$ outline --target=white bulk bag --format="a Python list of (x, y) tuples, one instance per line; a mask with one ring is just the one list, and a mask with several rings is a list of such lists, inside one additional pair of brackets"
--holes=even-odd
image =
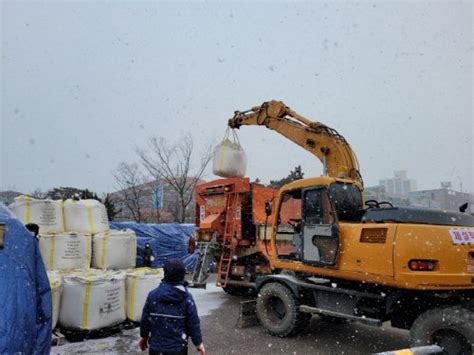
[(229, 130), (227, 130), (223, 141), (215, 147), (213, 155), (213, 174), (223, 177), (241, 177), (245, 176), (247, 162), (245, 153), (239, 142), (238, 138), (233, 129), (232, 132), (233, 137), (229, 137)]
[(54, 271), (47, 272), (47, 273), (51, 289), (52, 299), (52, 329), (55, 328), (58, 320), (59, 314), (60, 303), (62, 291), (63, 284), (62, 283), (62, 276), (58, 273)]
[(114, 272), (110, 271), (105, 272), (91, 269), (89, 272), (76, 272), (69, 274), (65, 274), (63, 278), (63, 291), (61, 302), (59, 317), (59, 324), (64, 327), (88, 330), (98, 329), (111, 326), (125, 321), (125, 273), (118, 271)]
[(82, 269), (86, 269), (90, 267), (91, 255), (91, 236), (87, 234), (82, 234), (70, 232), (56, 235), (44, 235), (40, 234), (39, 241), (39, 247), (42, 258), (47, 270), (59, 270)]
[(63, 217), (62, 200), (40, 200), (31, 198), (27, 196), (20, 196), (14, 199), (16, 200), (9, 207), (12, 211), (24, 224), (31, 223), (36, 223), (40, 228), (40, 233), (44, 234), (53, 233), (60, 233), (64, 231)]
[(101, 233), (95, 234), (92, 240), (92, 267), (100, 269), (123, 269), (134, 268), (136, 264), (137, 245), (135, 232), (129, 229), (125, 229), (123, 230), (113, 230)]
[(140, 322), (143, 309), (145, 302), (150, 291), (159, 286), (160, 283), (163, 277), (163, 271), (161, 268), (157, 269), (147, 268), (138, 268), (127, 273), (126, 282), (126, 291), (127, 319), (137, 322)]
[(91, 199), (77, 201), (69, 199), (64, 202), (64, 217), (65, 227), (67, 231), (93, 234), (103, 232), (109, 230), (109, 227), (107, 213), (105, 206), (99, 201)]

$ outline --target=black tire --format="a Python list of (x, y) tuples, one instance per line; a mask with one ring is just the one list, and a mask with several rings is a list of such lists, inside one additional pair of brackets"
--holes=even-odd
[(416, 346), (421, 346), (425, 345), (436, 344), (443, 348), (443, 354), (472, 354), (474, 349), (474, 312), (460, 306), (451, 306), (453, 307), (431, 309), (421, 314), (414, 322), (410, 330), (411, 345)]
[(256, 308), (256, 313), (260, 323), (262, 324), (267, 332), (272, 335), (281, 337), (292, 336), (299, 332), (303, 327), (307, 325), (311, 318), (310, 314), (304, 313), (299, 311), (299, 301), (288, 288), (281, 284), (274, 282), (264, 285), (260, 291), (257, 299)]
[(245, 287), (239, 286), (230, 285), (223, 287), (223, 289), (227, 294), (234, 296), (250, 296), (254, 293), (254, 289), (250, 287)]

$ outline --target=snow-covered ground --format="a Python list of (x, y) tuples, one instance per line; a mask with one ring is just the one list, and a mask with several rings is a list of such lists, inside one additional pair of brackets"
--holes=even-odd
[[(104, 354), (111, 355), (127, 353), (135, 354), (145, 354), (138, 350), (139, 330), (137, 329), (125, 330), (115, 336), (102, 339), (87, 340), (83, 342), (73, 343), (69, 343), (59, 346), (52, 347), (51, 354), (55, 355), (78, 354)], [(217, 287), (214, 282), (207, 283), (207, 289), (189, 289), (194, 298), (198, 308), (198, 312), (201, 317), (209, 315), (214, 310), (220, 307), (225, 300), (229, 297), (222, 289)]]
[[(240, 302), (245, 299), (228, 295), (210, 281), (207, 290), (191, 289), (197, 304), (201, 319), (204, 342), (208, 353), (213, 355), (240, 354), (253, 354), (264, 355), (287, 354), (306, 355), (325, 354), (365, 354), (409, 347), (409, 336), (408, 331), (390, 327), (388, 323), (379, 328), (367, 326), (362, 324), (347, 322), (340, 324), (334, 324), (325, 322), (319, 317), (315, 315), (309, 325), (297, 336), (290, 338), (281, 338), (271, 336), (260, 326), (239, 329), (238, 325)], [(53, 347), (52, 354), (133, 354), (142, 355), (146, 353), (139, 352), (137, 344), (139, 338), (138, 329), (125, 330), (118, 335), (103, 339), (91, 340), (79, 343), (72, 343), (57, 347)], [(190, 348), (189, 353), (194, 354), (195, 350)]]
[(59, 354), (63, 355), (70, 354), (106, 354), (113, 355), (126, 353), (137, 354), (141, 354), (138, 348), (139, 331), (137, 327), (136, 329), (122, 331), (122, 333), (115, 336), (102, 339), (97, 339), (82, 341), (84, 342), (69, 343), (59, 346), (52, 347), (51, 354)]
[(207, 289), (189, 289), (190, 292), (195, 300), (198, 310), (199, 316), (205, 316), (209, 315), (212, 311), (218, 309), (224, 301), (228, 299), (229, 297), (221, 288), (216, 286), (214, 281), (207, 283)]

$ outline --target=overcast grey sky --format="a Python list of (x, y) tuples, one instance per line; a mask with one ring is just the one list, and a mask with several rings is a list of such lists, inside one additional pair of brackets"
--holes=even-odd
[[(473, 16), (472, 2), (437, 1), (433, 2), (245, 2), (222, 3), (212, 2), (49, 2), (1, 2), (1, 188), (28, 192), (38, 187), (46, 189), (56, 186), (75, 186), (103, 192), (114, 190), (115, 186), (111, 172), (120, 161), (137, 161), (134, 146), (143, 146), (150, 135), (161, 135), (172, 139), (189, 130), (198, 142), (222, 136), (233, 110), (246, 109), (271, 99), (282, 100), (299, 113), (333, 127), (346, 137), (358, 156), (366, 185), (376, 185), (381, 178), (391, 177), (394, 170), (407, 170), (408, 176), (417, 180), (419, 189), (438, 188), (440, 181), (452, 181), (457, 190), (462, 180), (463, 190), (473, 190)], [(286, 175), (291, 168), (301, 163), (307, 177), (321, 174), (321, 163), (308, 153), (275, 133), (262, 127), (242, 127), (238, 134), (248, 156), (248, 176), (266, 181)]]

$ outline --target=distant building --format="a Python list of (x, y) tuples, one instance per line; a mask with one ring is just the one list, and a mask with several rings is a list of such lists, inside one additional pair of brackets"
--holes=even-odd
[(410, 192), (416, 190), (416, 181), (412, 179), (408, 179), (406, 171), (394, 171), (394, 178), (383, 179), (379, 181), (379, 185), (383, 186), (387, 195), (396, 198), (408, 198)]
[[(180, 203), (178, 193), (164, 180), (156, 180), (136, 187), (139, 193), (139, 201), (133, 198), (133, 194), (131, 189), (117, 191), (110, 194), (111, 199), (119, 213), (115, 216), (114, 221), (134, 221), (137, 213), (137, 209), (140, 208), (141, 222), (146, 223), (169, 223), (176, 222), (180, 213)], [(191, 200), (186, 210), (185, 219), (185, 223), (195, 223), (195, 205), (193, 191), (189, 191), (184, 195)]]
[(470, 208), (472, 212), (472, 198), (469, 193), (461, 192), (451, 189), (451, 184), (448, 182), (441, 182), (441, 188), (429, 190), (415, 191), (410, 192), (410, 204), (413, 206), (423, 207), (446, 210), (449, 211), (459, 211), (460, 206), (467, 202), (471, 204)]
[(387, 193), (384, 186), (380, 185), (368, 187), (364, 189), (365, 196), (365, 200), (375, 200), (379, 202), (389, 202), (395, 206), (409, 206), (409, 198), (407, 197), (392, 196)]
[(8, 190), (10, 191), (0, 191), (0, 202), (2, 202), (7, 206), (14, 202), (14, 199), (19, 196), (24, 194), (19, 192)]
[(385, 188), (386, 187), (379, 185), (375, 185), (377, 186), (372, 186), (364, 188), (365, 198), (367, 200), (385, 201), (389, 198), (386, 193)]

